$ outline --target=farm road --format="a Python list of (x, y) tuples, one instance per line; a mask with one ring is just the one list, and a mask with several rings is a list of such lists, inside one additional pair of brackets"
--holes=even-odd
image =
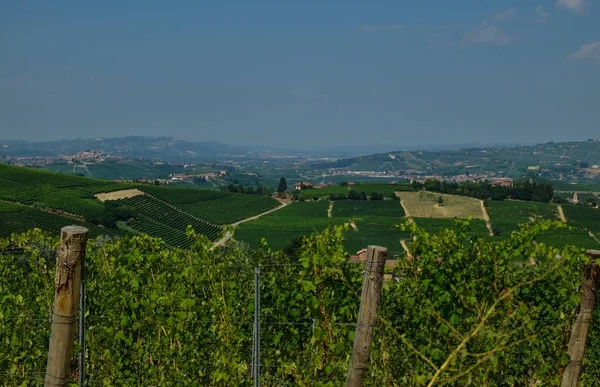
[[(257, 215), (247, 218), (241, 220), (230, 225), (233, 229), (237, 228), (241, 224), (253, 220), (254, 220), (279, 210), (290, 204), (288, 203), (282, 202), (282, 204), (277, 207)], [(227, 231), (221, 239), (213, 243), (212, 250), (216, 247), (223, 245), (234, 236), (234, 231)]]

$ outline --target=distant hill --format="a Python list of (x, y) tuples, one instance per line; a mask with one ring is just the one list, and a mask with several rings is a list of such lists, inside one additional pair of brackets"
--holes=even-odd
[(12, 140), (0, 140), (0, 155), (21, 156), (37, 156), (46, 157), (77, 153), (88, 150), (95, 150), (130, 158), (159, 159), (170, 162), (178, 163), (240, 156), (248, 154), (251, 150), (241, 147), (233, 146), (211, 141), (197, 142), (191, 142), (175, 139), (171, 137), (157, 137), (127, 136), (129, 137), (87, 139), (81, 138), (77, 139), (39, 142)]
[(373, 154), (365, 156), (341, 159), (330, 162), (319, 162), (309, 165), (315, 169), (340, 168), (359, 171), (417, 171), (445, 174), (454, 174), (504, 169), (507, 175), (519, 176), (528, 170), (535, 171), (537, 167), (558, 167), (566, 169), (583, 168), (600, 163), (600, 141), (589, 140), (578, 142), (553, 142), (528, 146), (468, 148), (457, 150), (418, 151), (398, 151)]

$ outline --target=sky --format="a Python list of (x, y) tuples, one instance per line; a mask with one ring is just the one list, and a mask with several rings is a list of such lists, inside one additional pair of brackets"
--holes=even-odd
[(529, 0), (313, 1), (119, 1), (85, 2), (0, 0), (0, 139), (47, 140), (82, 137), (113, 137), (129, 135), (170, 136), (191, 141), (217, 141), (238, 145), (262, 145), (280, 147), (303, 147), (383, 144), (394, 147), (421, 144), (499, 143), (525, 143), (600, 138), (600, 0)]

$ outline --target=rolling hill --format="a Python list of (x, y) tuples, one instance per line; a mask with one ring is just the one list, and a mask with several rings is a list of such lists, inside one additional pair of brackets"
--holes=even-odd
[[(162, 238), (172, 246), (185, 246), (190, 243), (185, 230), (189, 224), (199, 233), (214, 241), (220, 236), (223, 226), (261, 213), (278, 206), (279, 202), (267, 196), (248, 195), (198, 189), (174, 188), (132, 183), (123, 183), (55, 173), (42, 170), (10, 166), (0, 164), (0, 208), (2, 236), (36, 227), (52, 232), (67, 224), (75, 223), (89, 227), (93, 234), (121, 235), (125, 233), (143, 233)], [(127, 192), (136, 191), (136, 195), (120, 195), (121, 192)]]
[(512, 177), (520, 177), (525, 173), (543, 168), (559, 168), (565, 170), (582, 170), (588, 166), (600, 164), (600, 141), (589, 140), (580, 142), (554, 142), (529, 146), (474, 148), (455, 150), (433, 151), (396, 151), (338, 160), (331, 162), (317, 162), (310, 165), (313, 169), (341, 168), (356, 171), (406, 171), (434, 173), (445, 175), (459, 174), (467, 172), (502, 171), (505, 176)]

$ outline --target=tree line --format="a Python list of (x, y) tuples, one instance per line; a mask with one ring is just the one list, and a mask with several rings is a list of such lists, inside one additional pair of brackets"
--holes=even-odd
[(434, 179), (428, 179), (424, 182), (412, 181), (413, 187), (417, 189), (424, 189), (428, 191), (458, 195), (472, 197), (479, 199), (490, 199), (499, 201), (508, 199), (528, 201), (544, 202), (548, 202), (552, 200), (554, 191), (552, 185), (548, 183), (531, 180), (515, 181), (512, 186), (505, 186), (493, 185), (489, 182), (485, 181), (481, 182), (464, 182), (458, 183), (454, 182), (442, 181)]

